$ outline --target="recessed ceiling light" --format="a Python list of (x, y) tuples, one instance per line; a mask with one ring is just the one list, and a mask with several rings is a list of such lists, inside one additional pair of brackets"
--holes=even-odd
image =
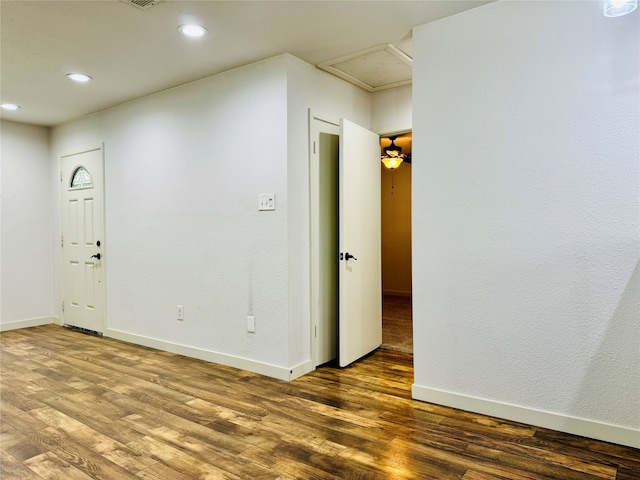
[(637, 7), (638, 0), (604, 0), (604, 15), (607, 17), (616, 17), (620, 16), (625, 15), (634, 11)]
[(2, 103), (1, 105), (0, 103), (0, 108), (7, 110), (17, 110), (21, 107), (19, 105), (11, 103)]
[(89, 81), (93, 78), (85, 74), (79, 73), (68, 73), (67, 76), (70, 79), (74, 81), (83, 83)]
[(178, 27), (178, 31), (182, 34), (189, 37), (201, 37), (207, 33), (207, 29), (202, 26), (194, 24), (183, 24)]

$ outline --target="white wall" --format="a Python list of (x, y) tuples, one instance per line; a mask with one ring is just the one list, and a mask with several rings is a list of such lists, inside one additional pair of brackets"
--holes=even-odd
[[(52, 129), (52, 162), (57, 162), (57, 155), (80, 146), (101, 142), (105, 143), (106, 225), (105, 257), (107, 284), (107, 335), (139, 343), (244, 368), (280, 378), (297, 375), (310, 365), (310, 339), (308, 289), (308, 133), (307, 110), (316, 99), (331, 109), (369, 121), (368, 94), (289, 55), (282, 55), (123, 105)], [(276, 193), (276, 212), (258, 212), (258, 194)], [(246, 315), (255, 315), (256, 334), (246, 332)], [(184, 305), (185, 322), (176, 321), (177, 304)], [(305, 90), (299, 84), (309, 81)]]
[(0, 136), (1, 217), (0, 244), (0, 330), (51, 323), (54, 309), (53, 282), (53, 211), (51, 203), (53, 193), (52, 180), (56, 172), (50, 165), (48, 155), (49, 132), (47, 128), (33, 126), (2, 120)]
[(414, 29), (413, 206), (415, 397), (598, 438), (640, 447), (639, 256), (640, 252), (639, 145), (639, 41), (640, 11), (623, 18), (604, 18), (600, 2), (499, 2)]
[[(286, 73), (282, 58), (272, 59), (153, 95), (52, 129), (52, 152), (54, 156), (80, 146), (104, 141), (105, 149), (106, 234), (104, 243), (107, 284), (107, 335), (174, 349), (176, 345), (227, 356), (233, 361), (250, 360), (249, 368), (288, 369), (288, 351), (281, 346), (288, 335), (286, 258), (287, 248), (286, 129)], [(278, 208), (273, 212), (258, 212), (258, 194), (275, 193)], [(247, 334), (246, 315), (256, 316), (257, 333)], [(184, 305), (184, 322), (177, 321), (177, 304)]]
[(376, 92), (371, 95), (371, 130), (380, 134), (388, 134), (411, 131), (412, 127), (412, 84)]

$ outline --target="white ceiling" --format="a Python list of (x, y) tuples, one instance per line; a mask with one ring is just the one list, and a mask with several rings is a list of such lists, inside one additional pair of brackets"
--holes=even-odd
[[(21, 108), (16, 112), (1, 111), (2, 118), (39, 125), (51, 126), (137, 98), (285, 52), (290, 53), (314, 65), (383, 44), (392, 44), (411, 56), (411, 31), (413, 27), (481, 5), (488, 2), (455, 0), (439, 1), (294, 1), (210, 1), (164, 0), (144, 11), (120, 0), (0, 0), (0, 102), (20, 104)], [(200, 39), (189, 39), (178, 35), (177, 26), (188, 22), (195, 22), (205, 26), (209, 33)], [(93, 79), (89, 84), (75, 84), (66, 78), (66, 73), (77, 71), (91, 75)]]

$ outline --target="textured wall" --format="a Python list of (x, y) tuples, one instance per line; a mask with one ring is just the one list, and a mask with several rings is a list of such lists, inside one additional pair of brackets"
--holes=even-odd
[[(105, 149), (107, 328), (136, 335), (287, 367), (288, 351), (280, 346), (288, 336), (287, 292), (287, 229), (286, 146), (286, 72), (282, 58), (272, 59), (157, 94), (54, 128), (52, 139), (54, 154), (83, 145), (104, 141)], [(258, 212), (258, 194), (276, 193), (276, 211)], [(255, 314), (256, 334), (247, 334), (246, 315)], [(177, 304), (184, 305), (184, 322), (177, 321)]]
[(376, 92), (371, 95), (371, 130), (380, 134), (387, 134), (401, 132), (406, 132), (412, 130), (412, 85), (408, 85)]
[(415, 386), (633, 429), (640, 428), (639, 272), (640, 234), (639, 163), (639, 112), (640, 12), (614, 20), (603, 17), (600, 2), (497, 2), (414, 30), (414, 194), (413, 205)]
[[(276, 366), (287, 370), (310, 361), (308, 185), (308, 107), (322, 105), (327, 112), (369, 124), (369, 94), (287, 54), (141, 99), (55, 128), (52, 137), (53, 156), (79, 146), (105, 141), (107, 328), (145, 338)], [(276, 193), (276, 212), (257, 212), (259, 193)], [(256, 334), (246, 333), (247, 314), (255, 315)], [(176, 321), (177, 304), (184, 305), (185, 322)]]
[(0, 176), (1, 180), (1, 244), (0, 322), (4, 323), (52, 317), (53, 313), (53, 230), (53, 212), (50, 201), (54, 193), (52, 181), (56, 168), (50, 165), (48, 155), (48, 129), (3, 120), (1, 124)]

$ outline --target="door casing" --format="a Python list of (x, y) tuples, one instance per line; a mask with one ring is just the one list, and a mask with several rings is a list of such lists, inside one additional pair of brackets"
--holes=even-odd
[[(101, 334), (105, 331), (106, 309), (106, 259), (104, 173), (104, 145), (102, 143), (74, 149), (58, 156), (59, 178), (59, 196), (60, 200), (59, 211), (60, 233), (60, 272), (61, 286), (60, 295), (62, 324), (77, 327)], [(91, 170), (93, 185), (92, 193), (97, 206), (95, 211), (98, 217), (92, 224), (94, 229), (89, 236), (86, 231), (80, 234), (83, 239), (85, 252), (82, 257), (85, 263), (81, 268), (89, 268), (92, 261), (94, 265), (93, 270), (95, 288), (91, 293), (93, 299), (92, 303), (95, 311), (91, 313), (91, 320), (71, 323), (67, 321), (69, 317), (73, 318), (69, 309), (73, 307), (67, 298), (69, 294), (70, 280), (65, 273), (66, 265), (65, 248), (69, 249), (72, 240), (66, 231), (65, 216), (64, 210), (69, 197), (67, 195), (72, 176), (78, 166), (85, 164), (88, 159), (82, 157), (86, 154), (91, 156), (90, 162), (94, 164)], [(91, 259), (91, 254), (100, 254), (100, 259)], [(85, 236), (96, 237), (87, 242)], [(100, 246), (96, 245), (97, 240), (101, 241)], [(85, 297), (90, 293), (82, 292)], [(87, 223), (83, 220), (83, 226)]]

